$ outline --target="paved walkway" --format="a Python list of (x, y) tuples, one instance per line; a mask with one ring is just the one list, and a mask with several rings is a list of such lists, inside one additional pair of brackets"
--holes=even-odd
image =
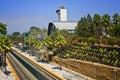
[(16, 79), (12, 76), (6, 76), (0, 69), (0, 80), (14, 80)]
[[(43, 62), (41, 60), (34, 56), (30, 56), (27, 52), (23, 52), (21, 51), (21, 54), (25, 54), (23, 55), (26, 56), (38, 62), (38, 64), (42, 65), (49, 69), (53, 71), (59, 75), (67, 79), (68, 80), (94, 80), (90, 78), (75, 72), (71, 70), (67, 69), (63, 67), (62, 66), (62, 70), (59, 69), (59, 65), (51, 63), (47, 64), (49, 63)], [(17, 51), (20, 51), (20, 50), (17, 49)]]

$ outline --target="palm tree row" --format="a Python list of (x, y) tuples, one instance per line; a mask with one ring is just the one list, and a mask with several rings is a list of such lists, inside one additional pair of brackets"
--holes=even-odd
[(119, 42), (120, 32), (119, 28), (120, 30), (120, 15), (117, 13), (115, 13), (112, 17), (112, 19), (109, 14), (105, 14), (101, 16), (99, 14), (95, 14), (92, 18), (90, 14), (89, 14), (86, 16), (82, 17), (79, 21), (77, 26), (75, 30), (75, 34), (79, 37), (81, 37), (82, 40), (86, 42), (87, 40), (87, 38), (92, 37), (94, 37), (96, 39), (96, 43), (101, 44), (99, 43), (106, 44), (110, 44), (110, 46), (112, 42), (112, 44), (116, 44), (120, 45)]
[[(47, 52), (51, 51), (56, 48), (56, 49), (60, 49), (62, 47), (67, 44), (66, 40), (63, 35), (59, 34), (55, 34), (57, 35), (53, 38), (51, 38), (55, 35), (52, 35), (56, 33), (54, 31), (50, 36), (46, 36), (44, 39), (44, 40), (39, 39), (37, 38), (31, 37), (27, 37), (25, 38), (25, 42), (28, 44), (30, 51), (31, 55), (33, 52), (31, 52), (32, 49), (30, 48), (32, 47), (36, 48), (39, 52), (40, 50), (45, 48)], [(30, 35), (29, 34), (29, 36), (30, 36)]]
[(101, 16), (99, 14), (95, 14), (92, 18), (90, 14), (87, 15), (87, 18), (86, 16), (82, 17), (78, 23), (78, 26), (76, 28), (76, 33), (81, 36), (85, 37), (89, 37), (94, 35), (99, 36), (107, 35), (114, 36), (118, 36), (119, 38), (120, 35), (115, 35), (114, 33), (116, 32), (111, 32), (110, 30), (112, 29), (113, 31), (118, 24), (120, 27), (120, 15), (117, 13), (115, 13), (112, 18), (111, 18), (109, 14), (105, 14)]
[[(28, 45), (30, 50), (30, 54), (32, 54), (33, 56), (33, 54), (37, 56), (38, 58), (43, 57), (44, 57), (44, 60), (48, 62), (49, 62), (48, 57), (50, 55), (53, 53), (53, 50), (59, 50), (60, 52), (59, 56), (60, 55), (61, 57), (61, 50), (64, 46), (65, 45), (67, 44), (66, 40), (64, 36), (67, 36), (63, 34), (61, 34), (62, 32), (60, 34), (58, 30), (57, 30), (55, 31), (51, 34), (52, 35), (46, 36), (42, 41), (42, 39), (31, 36), (31, 33), (28, 38), (27, 36), (25, 39), (25, 41)], [(35, 51), (34, 53), (33, 48), (37, 50)], [(54, 35), (54, 39), (53, 37)], [(61, 70), (61, 67), (60, 68)]]

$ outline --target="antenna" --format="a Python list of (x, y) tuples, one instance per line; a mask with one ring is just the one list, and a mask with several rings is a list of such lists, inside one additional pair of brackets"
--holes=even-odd
[(65, 9), (65, 6), (61, 5), (63, 6), (58, 7), (61, 9)]

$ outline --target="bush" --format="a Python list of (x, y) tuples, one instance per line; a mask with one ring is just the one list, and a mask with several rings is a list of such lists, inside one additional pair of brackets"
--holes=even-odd
[(96, 39), (93, 37), (89, 37), (88, 40), (88, 44), (92, 45), (95, 44)]
[(105, 45), (106, 45), (108, 40), (107, 41), (108, 37), (106, 36), (102, 36), (101, 42)]
[(78, 41), (81, 43), (84, 43), (82, 44), (86, 43), (87, 39), (88, 38), (83, 37), (79, 37)]
[(118, 65), (119, 61), (120, 60), (116, 60), (113, 65), (114, 66), (116, 67)]
[(117, 38), (117, 40), (116, 44), (120, 46), (120, 38)]
[(113, 37), (109, 37), (111, 38), (108, 38), (108, 42), (107, 43), (108, 45), (112, 45), (112, 46), (116, 44), (117, 42), (117, 38)]

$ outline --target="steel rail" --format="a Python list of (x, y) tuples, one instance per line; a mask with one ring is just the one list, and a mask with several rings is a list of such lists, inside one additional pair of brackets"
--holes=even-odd
[(24, 67), (12, 54), (8, 53), (7, 56), (8, 59), (12, 65), (13, 69), (14, 67), (15, 72), (17, 75), (19, 79), (20, 80), (38, 80)]
[(46, 67), (41, 66), (36, 62), (27, 57), (20, 53), (15, 50), (12, 51), (15, 51), (16, 55), (17, 55), (22, 59), (23, 59), (27, 62), (35, 69), (40, 72), (40, 73), (46, 77), (50, 80), (66, 80), (66, 79), (62, 77), (55, 74), (54, 73), (54, 72), (45, 68)]

